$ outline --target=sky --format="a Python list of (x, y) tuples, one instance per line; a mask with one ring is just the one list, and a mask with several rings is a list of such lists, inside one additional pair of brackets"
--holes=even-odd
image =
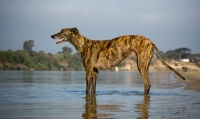
[(0, 0), (0, 50), (5, 51), (9, 49), (16, 51), (17, 50), (22, 50), (24, 41), (30, 40), (34, 40), (35, 46), (34, 44), (33, 50), (38, 52), (42, 50), (46, 53), (55, 53), (62, 51), (62, 47), (67, 46), (72, 48), (74, 53), (77, 52), (70, 43), (66, 43), (57, 44), (50, 36), (58, 32), (63, 28), (68, 28), (75, 27), (79, 29), (80, 34), (88, 38), (96, 40), (111, 39), (123, 35), (142, 35), (152, 40), (157, 46), (160, 51), (167, 51), (182, 47), (186, 47), (191, 49), (193, 53), (200, 53), (200, 0), (128, 0)]

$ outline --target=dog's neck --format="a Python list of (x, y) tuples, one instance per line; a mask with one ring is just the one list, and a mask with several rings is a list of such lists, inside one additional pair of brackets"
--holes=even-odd
[(89, 39), (79, 34), (75, 35), (73, 35), (72, 39), (69, 41), (76, 49), (80, 54), (83, 50), (85, 43), (88, 43), (86, 42), (90, 40)]

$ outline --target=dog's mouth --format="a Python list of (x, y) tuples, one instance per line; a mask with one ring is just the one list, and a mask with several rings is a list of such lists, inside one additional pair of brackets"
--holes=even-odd
[(57, 44), (61, 43), (65, 41), (65, 38), (60, 38), (60, 39), (56, 41), (56, 45)]

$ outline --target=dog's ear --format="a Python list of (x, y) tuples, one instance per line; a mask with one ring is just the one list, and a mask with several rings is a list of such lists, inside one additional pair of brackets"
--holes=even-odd
[(75, 34), (79, 34), (79, 30), (75, 27), (70, 29), (72, 30), (71, 31)]

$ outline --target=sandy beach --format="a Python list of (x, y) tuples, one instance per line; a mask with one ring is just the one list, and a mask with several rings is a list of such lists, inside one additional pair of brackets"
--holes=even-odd
[(186, 72), (180, 72), (180, 74), (182, 74), (186, 79), (190, 81), (191, 82), (188, 82), (184, 81), (177, 76), (175, 76), (178, 80), (179, 83), (185, 83), (186, 84), (186, 88), (184, 89), (190, 90), (194, 90), (200, 92), (200, 70), (190, 70)]

